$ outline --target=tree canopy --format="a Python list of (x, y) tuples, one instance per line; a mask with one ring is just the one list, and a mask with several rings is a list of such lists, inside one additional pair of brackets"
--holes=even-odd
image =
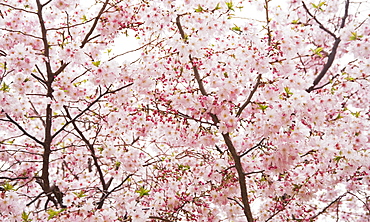
[(369, 3), (365, 1), (333, 0), (252, 0), (238, 1), (226, 0), (97, 0), (93, 1), (49, 0), (0, 0), (0, 214), (3, 221), (246, 221), (370, 221), (370, 148), (369, 144), (370, 40)]

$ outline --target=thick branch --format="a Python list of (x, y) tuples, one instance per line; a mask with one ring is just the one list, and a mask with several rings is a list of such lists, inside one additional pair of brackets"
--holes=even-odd
[[(235, 163), (235, 167), (237, 170), (241, 192), (243, 210), (248, 222), (254, 222), (251, 211), (249, 202), (248, 197), (246, 182), (245, 175), (241, 162), (240, 157), (237, 152), (232, 142), (228, 133), (222, 135)], [(208, 95), (205, 89), (202, 81), (197, 67), (194, 63), (193, 58), (189, 55), (190, 62), (192, 63), (193, 67), (192, 67), (196, 81), (197, 81), (199, 89), (204, 97)], [(176, 19), (176, 24), (179, 30), (181, 36), (184, 41), (186, 36), (186, 35), (182, 27), (180, 20), (180, 15)], [(215, 125), (216, 124), (220, 123), (218, 118), (214, 113), (209, 113)]]
[(192, 67), (196, 81), (197, 81), (199, 88), (202, 94), (202, 95), (206, 96), (207, 94), (207, 93), (204, 87), (202, 80), (201, 80), (199, 72), (197, 67), (195, 63), (194, 65), (193, 59), (190, 54), (189, 56), (190, 62), (192, 63)]
[(180, 20), (180, 15), (178, 15), (176, 19), (176, 24), (178, 28), (182, 39), (185, 40), (185, 33), (182, 27)]
[[(191, 55), (189, 55), (189, 59), (192, 65), (192, 70), (193, 68), (194, 75), (199, 87), (200, 92), (201, 90), (202, 95), (206, 96), (207, 94), (200, 76), (199, 71), (194, 61), (194, 60)], [(180, 15), (178, 15), (176, 19), (176, 24), (178, 28), (182, 39), (185, 41), (186, 35), (182, 27), (180, 20)]]
[(222, 134), (222, 135), (229, 150), (233, 158), (235, 163), (235, 167), (237, 171), (239, 179), (239, 184), (241, 192), (242, 201), (244, 213), (247, 218), (247, 222), (252, 222), (254, 221), (252, 215), (248, 198), (245, 173), (242, 165), (240, 156), (238, 154), (231, 140), (230, 136), (227, 132), (226, 134)]
[(45, 22), (44, 22), (42, 14), (43, 6), (40, 1), (41, 0), (36, 0), (37, 4), (37, 9), (38, 7), (37, 13), (39, 20), (39, 22), (41, 30), (42, 35), (42, 39), (44, 46), (44, 54), (48, 59), (49, 55), (49, 45), (47, 39), (47, 31), (45, 26)]

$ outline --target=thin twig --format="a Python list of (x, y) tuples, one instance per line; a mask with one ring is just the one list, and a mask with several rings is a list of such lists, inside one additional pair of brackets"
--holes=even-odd
[[(325, 75), (333, 63), (336, 55), (339, 44), (341, 41), (340, 37), (337, 37), (334, 33), (329, 30), (313, 15), (311, 13), (304, 2), (302, 2), (303, 6), (308, 14), (314, 19), (319, 26), (320, 28), (333, 37), (334, 37), (335, 41), (332, 48), (331, 52), (328, 57), (328, 59), (326, 63), (320, 73), (315, 79), (312, 86), (305, 91), (309, 92), (309, 93), (316, 89), (321, 88), (323, 87), (321, 87), (315, 88)], [(341, 30), (345, 25), (345, 21), (348, 16), (349, 2), (349, 0), (347, 0), (345, 6), (345, 12), (343, 18), (342, 16), (342, 21), (340, 26)]]
[(58, 131), (56, 131), (52, 137), (53, 138), (54, 138), (61, 132), (70, 124), (75, 121), (80, 117), (86, 112), (95, 104), (102, 98), (106, 95), (109, 94), (114, 93), (118, 91), (128, 87), (132, 85), (134, 83), (130, 83), (126, 85), (115, 90), (111, 91), (110, 92), (108, 88), (104, 93), (102, 93), (92, 102), (83, 110), (72, 119), (64, 124)]
[(240, 107), (236, 115), (238, 117), (240, 116), (242, 112), (251, 101), (252, 98), (254, 94), (257, 90), (258, 86), (259, 86), (262, 75), (263, 74), (258, 74), (257, 79), (257, 81), (255, 85), (254, 86), (253, 90), (252, 90), (244, 104)]
[(313, 220), (319, 216), (320, 215), (326, 212), (326, 210), (332, 206), (334, 204), (340, 201), (343, 197), (347, 195), (347, 192), (339, 196), (333, 201), (324, 208), (318, 213), (310, 218), (312, 220)]
[(262, 142), (267, 138), (263, 138), (258, 144), (247, 150), (247, 151), (240, 155), (240, 157), (243, 157), (244, 156), (256, 148), (257, 148), (262, 145)]
[(106, 0), (103, 6), (99, 12), (97, 17), (95, 19), (93, 24), (91, 28), (85, 37), (81, 44), (80, 48), (83, 48), (86, 44), (89, 41), (90, 37), (95, 29), (102, 14), (103, 14), (106, 7), (109, 1), (110, 0)]
[(0, 179), (9, 180), (11, 181), (16, 180), (24, 179), (28, 179), (30, 177), (17, 177), (13, 178), (9, 177), (0, 177)]
[(35, 137), (31, 135), (21, 126), (6, 113), (7, 114), (5, 114), (9, 121), (15, 125), (16, 125), (19, 130), (20, 130), (27, 136), (33, 140), (41, 145), (44, 145), (44, 143), (39, 140)]

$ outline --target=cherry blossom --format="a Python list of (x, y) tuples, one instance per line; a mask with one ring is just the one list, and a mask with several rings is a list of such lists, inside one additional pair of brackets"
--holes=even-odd
[[(76, 1), (9, 0), (0, 2), (0, 212), (4, 221), (280, 221), (367, 221), (370, 213), (369, 116), (369, 24), (366, 1), (314, 1), (310, 0), (264, 1), (159, 0), (147, 1), (130, 0)], [(137, 48), (127, 47), (131, 40), (138, 44)]]

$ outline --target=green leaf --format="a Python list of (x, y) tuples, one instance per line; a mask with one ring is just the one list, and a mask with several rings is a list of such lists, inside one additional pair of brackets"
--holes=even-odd
[(139, 193), (140, 197), (142, 197), (148, 195), (149, 195), (150, 190), (148, 190), (143, 187), (139, 188), (141, 189), (134, 191), (137, 193)]
[(349, 77), (349, 76), (345, 78), (346, 80), (354, 82), (352, 81), (357, 80), (353, 77)]
[(298, 24), (299, 23), (299, 19), (295, 20), (294, 20), (290, 23), (294, 24)]
[(234, 27), (231, 28), (232, 31), (241, 32), (241, 28), (238, 26), (234, 24)]
[(118, 170), (119, 166), (120, 168), (121, 163), (122, 162), (116, 161), (115, 164), (115, 169)]
[(354, 41), (355, 40), (359, 40), (364, 36), (362, 35), (358, 35), (357, 32), (351, 32), (352, 35), (350, 36), (350, 40)]
[(29, 219), (29, 215), (30, 213), (27, 214), (24, 210), (22, 213), (22, 217), (21, 215), (23, 222), (29, 222), (33, 220), (31, 219)]
[(74, 192), (72, 193), (76, 195), (76, 197), (81, 198), (87, 196), (86, 194), (85, 196), (85, 191), (81, 190), (80, 192)]
[(0, 91), (9, 92), (10, 88), (9, 85), (7, 85), (4, 81), (1, 86)]
[(221, 9), (220, 4), (219, 2), (214, 9), (214, 10), (218, 10)]
[(351, 112), (351, 114), (357, 118), (360, 117), (360, 113), (362, 112), (359, 111), (355, 111), (357, 112)]
[(324, 0), (322, 3), (321, 1), (318, 5), (318, 8), (322, 11), (323, 11), (322, 6), (325, 6), (326, 4), (326, 3)]
[(338, 163), (340, 160), (346, 158), (343, 156), (336, 156), (336, 158), (335, 156), (333, 160)]
[(258, 104), (259, 107), (257, 108), (262, 110), (262, 111), (266, 110), (269, 106), (268, 105)]
[(319, 47), (315, 49), (311, 49), (312, 52), (317, 55), (321, 57), (322, 59), (323, 55), (320, 53), (324, 50), (323, 49), (322, 47)]
[(102, 61), (95, 61), (97, 62), (93, 62), (91, 63), (97, 67), (99, 67), (99, 66), (101, 62)]
[(205, 10), (199, 5), (197, 6), (199, 7), (195, 9), (195, 12), (202, 12)]
[(81, 19), (83, 23), (84, 22), (87, 22), (87, 18), (86, 15), (83, 15)]
[(232, 1), (228, 2), (225, 2), (226, 5), (229, 11), (230, 10), (235, 11), (233, 7), (234, 7)]
[(287, 95), (293, 95), (292, 91), (291, 93), (289, 87), (284, 87), (284, 90)]
[(322, 9), (322, 6), (326, 5), (326, 4), (325, 0), (324, 2), (321, 2), (317, 5), (313, 3), (311, 3), (312, 7), (321, 11), (325, 11)]
[(190, 166), (186, 165), (184, 165), (180, 164), (179, 166), (178, 164), (179, 169), (185, 171), (190, 169)]
[(293, 184), (293, 191), (298, 192), (299, 190), (302, 186), (303, 185), (297, 184)]
[(56, 210), (51, 209), (47, 210), (48, 216), (49, 214), (48, 220), (49, 220), (60, 214), (62, 212), (66, 210), (64, 207), (63, 209), (59, 210), (56, 211)]
[(13, 185), (8, 182), (5, 182), (2, 186), (5, 191), (15, 190)]
[(333, 119), (336, 120), (343, 118), (340, 114), (339, 112), (338, 115)]

